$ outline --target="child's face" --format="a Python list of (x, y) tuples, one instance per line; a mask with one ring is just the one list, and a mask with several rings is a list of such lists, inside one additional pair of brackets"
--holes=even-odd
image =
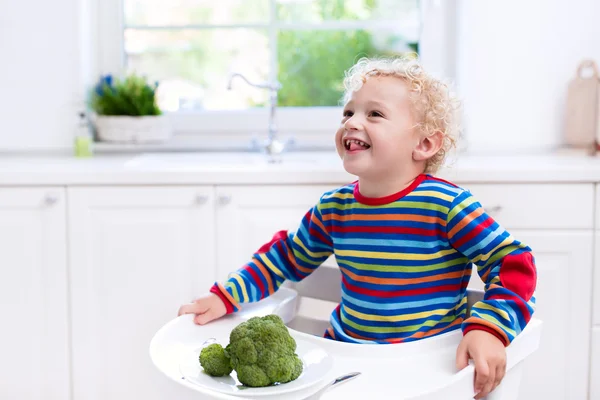
[(344, 108), (344, 114), (341, 125), (336, 134), (336, 148), (343, 161), (344, 167), (348, 172), (361, 178), (380, 180), (408, 171), (414, 164), (412, 153), (419, 140), (419, 129), (415, 128), (415, 120), (411, 112), (412, 108), (407, 87), (402, 79), (394, 77), (370, 77), (357, 92), (353, 92), (350, 99)]

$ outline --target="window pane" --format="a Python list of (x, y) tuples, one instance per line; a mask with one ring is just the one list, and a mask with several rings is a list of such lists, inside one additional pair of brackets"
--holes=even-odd
[(166, 26), (196, 24), (218, 24), (265, 23), (269, 22), (269, 0), (222, 0), (216, 1), (208, 0), (124, 0), (125, 19), (126, 25), (147, 25)]
[(279, 20), (290, 22), (315, 22), (341, 20), (378, 20), (418, 23), (419, 19), (419, 0), (277, 0), (277, 14)]
[(375, 56), (398, 55), (408, 51), (414, 53), (414, 48), (407, 44), (401, 36), (394, 32), (386, 31), (368, 31), (364, 30), (350, 31), (291, 31), (279, 31), (278, 40), (278, 61), (279, 65), (278, 78), (282, 84), (282, 88), (279, 94), (279, 106), (340, 106), (343, 92), (343, 85), (344, 71), (353, 65), (360, 57), (367, 56), (371, 57)]
[(127, 69), (149, 77), (153, 81), (159, 81), (159, 103), (162, 109), (167, 111), (213, 109), (240, 109), (266, 103), (267, 95), (265, 90), (254, 88), (241, 81), (236, 81), (231, 91), (227, 91), (227, 79), (230, 72), (240, 72), (250, 79), (256, 81), (265, 81), (268, 75), (269, 59), (268, 37), (265, 31), (239, 28), (234, 29), (181, 30), (171, 31), (153, 31), (129, 29), (125, 30), (125, 49), (127, 56)]

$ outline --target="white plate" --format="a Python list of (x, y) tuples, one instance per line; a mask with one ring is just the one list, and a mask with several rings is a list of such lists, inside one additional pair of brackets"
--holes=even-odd
[[(204, 372), (199, 362), (200, 347), (186, 354), (180, 364), (180, 372), (187, 381), (200, 386), (206, 390), (215, 391), (229, 395), (246, 396), (254, 397), (259, 396), (270, 396), (293, 392), (305, 389), (322, 381), (333, 366), (332, 358), (320, 347), (310, 342), (300, 339), (295, 339), (297, 344), (296, 352), (303, 363), (303, 372), (296, 380), (283, 384), (266, 387), (254, 388), (243, 386), (237, 378), (236, 371), (232, 371), (231, 375), (226, 377), (212, 377)], [(228, 344), (218, 341), (223, 346)]]

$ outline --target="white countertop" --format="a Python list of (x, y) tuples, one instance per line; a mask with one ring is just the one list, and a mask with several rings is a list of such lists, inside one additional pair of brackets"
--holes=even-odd
[[(253, 184), (342, 184), (351, 181), (355, 178), (344, 171), (340, 160), (334, 152), (302, 152), (285, 154), (283, 162), (276, 164), (267, 163), (264, 155), (253, 153), (153, 153), (138, 155), (100, 155), (87, 159), (79, 159), (67, 156), (35, 156), (1, 155), (0, 160), (0, 186), (27, 185), (130, 185)], [(501, 156), (488, 157), (464, 155), (436, 175), (458, 183), (523, 182), (600, 182), (600, 158), (574, 153), (569, 154)]]

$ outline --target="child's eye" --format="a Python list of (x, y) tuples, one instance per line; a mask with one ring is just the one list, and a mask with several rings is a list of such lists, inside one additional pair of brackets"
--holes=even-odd
[(344, 110), (343, 115), (345, 117), (349, 117), (353, 116), (353, 112), (349, 110)]
[(383, 114), (377, 111), (373, 111), (370, 113), (372, 117), (383, 117)]

